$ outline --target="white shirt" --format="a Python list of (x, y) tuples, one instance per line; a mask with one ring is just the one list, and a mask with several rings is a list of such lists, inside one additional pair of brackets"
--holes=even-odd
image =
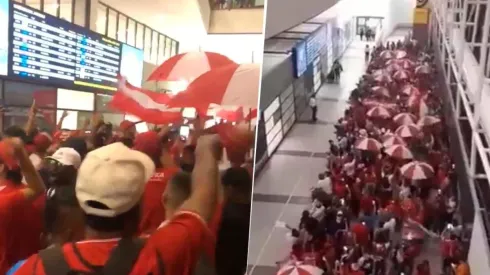
[(313, 98), (310, 98), (309, 102), (309, 106), (312, 107), (316, 107), (317, 105), (316, 99), (312, 97)]
[(355, 167), (356, 161), (354, 158), (354, 160), (348, 163), (344, 164), (344, 168), (343, 169), (346, 173), (349, 176), (353, 176), (355, 173)]
[(317, 187), (322, 189), (325, 193), (330, 194), (332, 194), (332, 182), (330, 178), (331, 177), (326, 177), (325, 179), (321, 180), (318, 181), (317, 186)]

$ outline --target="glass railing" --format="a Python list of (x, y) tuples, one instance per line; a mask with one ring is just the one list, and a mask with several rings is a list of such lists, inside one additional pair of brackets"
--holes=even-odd
[(263, 8), (265, 0), (209, 0), (211, 9), (216, 10), (221, 10), (240, 9), (261, 8)]

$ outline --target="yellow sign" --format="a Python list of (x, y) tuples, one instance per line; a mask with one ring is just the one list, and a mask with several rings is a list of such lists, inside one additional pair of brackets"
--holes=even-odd
[(416, 8), (414, 11), (413, 24), (428, 24), (429, 10), (428, 8)]

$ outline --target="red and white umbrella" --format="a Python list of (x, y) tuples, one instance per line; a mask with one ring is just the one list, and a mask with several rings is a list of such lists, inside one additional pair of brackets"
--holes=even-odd
[(408, 59), (400, 59), (402, 60), (398, 60), (398, 63), (402, 68), (407, 69), (412, 69), (415, 65), (415, 63)]
[(419, 94), (420, 92), (415, 86), (411, 85), (406, 85), (399, 91), (402, 93), (409, 96), (416, 94)]
[(393, 121), (399, 125), (402, 125), (413, 124), (416, 122), (417, 118), (416, 116), (410, 113), (399, 113), (401, 114), (397, 114), (393, 119)]
[(420, 130), (415, 124), (409, 124), (407, 125), (403, 125), (397, 128), (395, 132), (395, 134), (403, 138), (415, 137), (416, 136), (419, 134)]
[(321, 269), (315, 266), (311, 265), (307, 265), (300, 262), (295, 264), (283, 266), (277, 273), (277, 275), (322, 275), (324, 271)]
[(371, 76), (376, 77), (376, 76), (385, 75), (389, 75), (389, 74), (386, 70), (382, 69), (377, 69), (379, 70), (374, 70), (371, 74)]
[(413, 159), (413, 155), (409, 149), (405, 146), (401, 145), (394, 145), (385, 149), (385, 153), (390, 156), (399, 159)]
[(355, 147), (355, 148), (360, 150), (377, 152), (382, 148), (382, 144), (380, 142), (373, 138), (368, 138), (364, 137), (357, 140)]
[(386, 60), (385, 66), (396, 65), (400, 64), (399, 63), (399, 60), (395, 59), (391, 59), (387, 61)]
[(179, 54), (168, 59), (152, 72), (147, 81), (183, 81), (190, 82), (207, 72), (224, 66), (237, 64), (225, 56), (217, 53), (209, 52), (189, 52), (185, 53)]
[(386, 108), (379, 106), (371, 108), (367, 113), (367, 116), (371, 117), (382, 118), (387, 118), (391, 117), (391, 115), (390, 111)]
[(418, 93), (414, 93), (409, 97), (407, 101), (407, 105), (410, 107), (418, 107), (420, 106), (423, 101), (424, 103), (427, 97), (428, 96), (424, 96)]
[(383, 145), (384, 147), (388, 147), (396, 145), (406, 145), (406, 142), (400, 137), (394, 134), (388, 134), (383, 137)]
[(394, 53), (394, 58), (398, 59), (402, 59), (406, 57), (407, 56), (407, 52), (402, 50), (396, 50)]
[(376, 75), (372, 78), (376, 81), (382, 83), (387, 83), (392, 82), (392, 77), (391, 79), (390, 75), (386, 74), (378, 74), (380, 75)]
[(410, 76), (408, 72), (404, 70), (399, 70), (397, 71), (393, 74), (393, 78), (397, 80), (406, 80), (410, 78)]
[(421, 65), (419, 66), (415, 69), (415, 73), (418, 74), (430, 74), (431, 72), (431, 68), (429, 66), (425, 65)]
[(413, 161), (407, 164), (406, 164), (400, 168), (400, 171), (403, 176), (409, 179), (416, 180), (428, 179), (434, 176), (434, 170), (431, 165), (427, 163), (418, 161)]
[(386, 67), (386, 71), (393, 73), (394, 72), (399, 71), (404, 69), (398, 64), (391, 64)]
[(381, 52), (379, 56), (380, 57), (384, 59), (390, 59), (395, 58), (395, 54), (391, 51), (389, 50), (385, 50)]
[(417, 125), (422, 127), (425, 126), (430, 126), (438, 123), (441, 122), (441, 119), (437, 117), (433, 116), (423, 116), (417, 123)]
[(186, 91), (180, 93), (174, 96), (168, 104), (171, 107), (193, 107), (197, 109), (206, 109), (211, 104), (215, 104), (227, 106), (238, 106), (256, 108), (258, 100), (259, 85), (260, 79), (260, 64), (241, 64), (239, 65), (231, 65), (210, 71), (202, 75), (191, 83)]
[(391, 96), (389, 91), (386, 87), (380, 86), (376, 86), (372, 88), (372, 91), (377, 95), (388, 97), (390, 97)]

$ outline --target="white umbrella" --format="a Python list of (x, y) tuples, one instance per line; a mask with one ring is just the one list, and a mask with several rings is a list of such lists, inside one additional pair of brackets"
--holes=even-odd
[(277, 275), (321, 275), (323, 274), (323, 270), (315, 266), (311, 265), (307, 265), (303, 263), (299, 262), (301, 263), (291, 264), (293, 265), (287, 265), (281, 268), (277, 273)]

